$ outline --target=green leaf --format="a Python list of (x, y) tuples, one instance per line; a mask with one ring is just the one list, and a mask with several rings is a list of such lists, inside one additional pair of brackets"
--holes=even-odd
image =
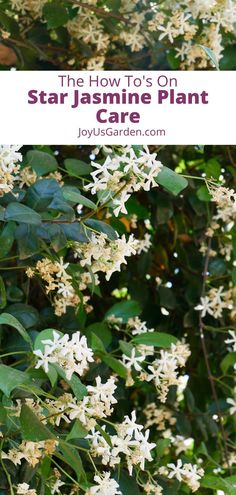
[(220, 364), (221, 369), (224, 375), (227, 373), (228, 369), (236, 363), (236, 352), (230, 352), (224, 357)]
[(102, 357), (103, 362), (106, 364), (121, 377), (121, 378), (126, 379), (127, 375), (127, 371), (125, 367), (120, 361), (113, 357), (109, 355), (106, 355)]
[(84, 222), (84, 224), (96, 232), (101, 232), (107, 235), (108, 239), (112, 240), (116, 240), (117, 238), (117, 234), (115, 230), (108, 224), (102, 221), (94, 219), (89, 219)]
[(21, 303), (16, 303), (7, 307), (7, 311), (6, 312), (14, 316), (26, 329), (30, 328), (34, 326), (38, 323), (39, 315), (37, 309), (30, 305)]
[(82, 400), (87, 394), (87, 388), (75, 374), (73, 374), (71, 379), (69, 380), (67, 379), (64, 371), (59, 366), (55, 365), (54, 365), (57, 371), (57, 372), (63, 379), (71, 388), (74, 393), (75, 397), (79, 400)]
[(121, 6), (121, 0), (106, 0), (106, 7), (110, 9), (113, 12), (117, 11), (118, 12)]
[(96, 209), (96, 204), (82, 195), (78, 192), (68, 186), (67, 185), (64, 189), (63, 187), (63, 197), (68, 201), (70, 201), (75, 204), (79, 204), (87, 207), (91, 209)]
[(63, 335), (63, 333), (57, 330), (51, 328), (47, 328), (39, 333), (36, 338), (34, 344), (34, 349), (36, 350), (40, 350), (43, 352), (44, 352), (45, 344), (43, 344), (43, 341), (46, 340), (54, 340), (54, 337), (53, 332), (55, 332), (60, 335), (61, 338)]
[(172, 441), (168, 438), (164, 439), (159, 439), (157, 445), (157, 454), (159, 458), (162, 458), (165, 454), (166, 450), (169, 446), (171, 442)]
[(32, 209), (20, 203), (14, 202), (13, 202), (8, 205), (7, 206), (5, 212), (5, 220), (8, 221), (15, 221), (20, 223), (24, 223), (34, 225), (40, 225), (41, 223), (41, 218), (39, 214)]
[(170, 288), (162, 286), (159, 289), (160, 303), (161, 307), (162, 305), (163, 307), (171, 310), (175, 308), (177, 304), (176, 299), (174, 292)]
[(29, 375), (23, 372), (8, 366), (4, 365), (0, 365), (0, 390), (8, 397), (9, 397), (12, 391), (22, 385), (26, 384), (30, 384), (31, 381)]
[(46, 3), (43, 8), (43, 15), (46, 20), (47, 20), (47, 24), (49, 29), (54, 29), (64, 25), (69, 19), (69, 15), (66, 8), (59, 2), (61, 1), (54, 0), (53, 1)]
[(153, 346), (157, 347), (168, 348), (172, 345), (170, 344), (176, 344), (177, 340), (178, 339), (174, 336), (166, 333), (158, 332), (148, 332), (135, 336), (132, 340), (132, 342), (136, 344), (141, 344)]
[(128, 319), (137, 316), (139, 316), (141, 312), (141, 308), (138, 302), (133, 300), (129, 300), (127, 301), (123, 301), (114, 305), (107, 311), (105, 315), (105, 319), (107, 319), (112, 316), (116, 316), (114, 317), (119, 318), (123, 321), (121, 322), (127, 323)]
[(0, 309), (2, 309), (6, 306), (7, 302), (7, 299), (5, 285), (2, 277), (0, 275)]
[(40, 177), (56, 170), (57, 170), (57, 162), (54, 156), (45, 152), (37, 150), (29, 150), (26, 155), (27, 165), (31, 167), (36, 173), (39, 177)]
[(53, 201), (54, 197), (57, 196), (62, 197), (61, 191), (59, 186), (55, 179), (49, 179), (45, 178), (38, 181), (28, 188), (24, 201), (31, 208), (40, 212), (45, 212), (48, 208), (49, 204)]
[(60, 457), (63, 461), (67, 463), (75, 472), (77, 476), (78, 481), (82, 478), (86, 479), (86, 475), (83, 466), (80, 456), (77, 450), (72, 447), (73, 446), (68, 446), (65, 441), (60, 441), (59, 447), (62, 454), (63, 454), (63, 458), (61, 455)]
[(7, 32), (9, 32), (15, 36), (19, 36), (20, 28), (19, 24), (11, 15), (11, 17), (1, 10), (0, 13), (0, 23)]
[(208, 47), (207, 47), (203, 45), (199, 44), (198, 46), (203, 49), (206, 54), (213, 64), (214, 67), (218, 70), (220, 70), (218, 61), (215, 54), (213, 50)]
[(224, 479), (218, 476), (209, 475), (205, 475), (201, 480), (201, 486), (205, 488), (208, 488), (212, 490), (221, 490), (225, 492), (226, 494), (231, 495), (236, 495), (236, 491), (235, 484), (234, 482), (228, 482), (229, 478)]
[(211, 159), (207, 161), (208, 162), (204, 165), (204, 169), (203, 169), (206, 174), (207, 177), (210, 178), (216, 179), (218, 180), (221, 173), (221, 165), (219, 161), (215, 158), (211, 158)]
[(84, 438), (88, 435), (88, 431), (84, 428), (83, 424), (81, 423), (79, 419), (76, 419), (71, 430), (68, 435), (67, 434), (66, 441), (68, 441), (73, 439), (77, 439)]
[(102, 428), (101, 427), (97, 422), (96, 427), (96, 428), (100, 433), (103, 437), (107, 443), (111, 448), (113, 447), (112, 442), (108, 433)]
[(89, 346), (91, 347), (91, 338), (92, 334), (95, 334), (102, 341), (104, 346), (107, 347), (111, 344), (112, 340), (112, 334), (110, 330), (105, 322), (100, 322), (102, 323), (96, 323), (92, 324), (87, 327), (86, 327), (85, 331)]
[(56, 436), (44, 425), (27, 405), (23, 404), (21, 408), (20, 418), (21, 428), (22, 435), (25, 440), (37, 442), (50, 439), (56, 439)]
[(121, 491), (122, 495), (140, 495), (141, 493), (139, 489), (138, 485), (135, 479), (136, 478), (131, 477), (126, 471), (122, 471), (120, 472), (114, 476), (118, 483)]
[(25, 341), (30, 344), (31, 348), (32, 346), (32, 340), (28, 333), (27, 333), (25, 329), (22, 325), (15, 317), (10, 314), (6, 313), (2, 313), (0, 316), (0, 325), (4, 324), (12, 327), (15, 328)]
[(90, 165), (80, 160), (74, 159), (66, 159), (64, 162), (65, 167), (71, 176), (80, 177), (78, 176), (88, 175), (93, 171), (93, 167)]
[(99, 337), (95, 334), (92, 331), (91, 336), (91, 346), (93, 351), (99, 351), (103, 353), (106, 353), (106, 350), (103, 343)]
[(5, 226), (0, 236), (0, 258), (4, 258), (9, 252), (12, 247), (14, 240), (14, 234), (16, 229), (16, 225), (14, 222), (10, 222), (5, 225)]
[(168, 192), (170, 192), (176, 196), (184, 189), (188, 186), (188, 181), (183, 177), (167, 167), (163, 166), (160, 172), (156, 178), (156, 182), (160, 185), (164, 187)]
[(132, 352), (133, 348), (134, 349), (133, 345), (129, 342), (123, 341), (125, 340), (119, 340), (120, 350), (121, 348), (122, 353), (129, 357), (131, 356)]
[(203, 186), (200, 186), (196, 193), (199, 200), (208, 202), (211, 201), (211, 196), (206, 186), (205, 185), (201, 185)]

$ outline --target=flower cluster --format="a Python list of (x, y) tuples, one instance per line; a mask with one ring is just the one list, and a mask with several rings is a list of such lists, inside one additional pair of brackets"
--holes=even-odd
[[(143, 426), (139, 424), (136, 424), (136, 412), (133, 411), (130, 419), (127, 415), (123, 422), (117, 426), (117, 434), (110, 436), (112, 446), (109, 445), (102, 434), (93, 430), (86, 438), (91, 441), (93, 455), (100, 457), (103, 464), (112, 467), (114, 467), (121, 462), (121, 458), (124, 454), (125, 456), (128, 469), (130, 475), (132, 475), (133, 467), (138, 465), (142, 471), (145, 469), (145, 461), (152, 461), (151, 451), (156, 447), (156, 444), (148, 442), (149, 434), (149, 430), (146, 430), (143, 434)], [(103, 429), (105, 432), (105, 425)]]
[(137, 244), (139, 247), (139, 240), (138, 242), (131, 233), (127, 241), (125, 234), (114, 240), (109, 240), (107, 234), (98, 234), (92, 233), (90, 241), (87, 243), (74, 243), (74, 256), (80, 258), (80, 265), (84, 267), (88, 266), (95, 275), (98, 272), (102, 272), (106, 274), (106, 280), (109, 280), (112, 274), (116, 271), (120, 271), (122, 264), (127, 264), (126, 258), (137, 253)]
[(224, 309), (232, 310), (234, 305), (233, 300), (233, 294), (232, 289), (225, 291), (223, 285), (218, 288), (211, 288), (208, 292), (206, 296), (201, 297), (200, 304), (195, 307), (195, 309), (200, 311), (203, 318), (208, 314), (212, 316), (216, 319), (221, 317)]
[(18, 151), (22, 146), (18, 146), (10, 145), (11, 146), (0, 145), (0, 196), (1, 196), (12, 191), (14, 187), (15, 183), (19, 179), (18, 173), (19, 175), (20, 166), (18, 162), (22, 161), (22, 155)]
[(136, 152), (132, 146), (123, 147), (120, 155), (112, 156), (108, 155), (104, 163), (92, 162), (92, 166), (97, 169), (91, 173), (93, 182), (84, 187), (87, 190), (91, 190), (91, 193), (94, 194), (103, 192), (103, 200), (107, 202), (110, 199), (114, 207), (113, 212), (116, 217), (121, 213), (127, 213), (125, 204), (133, 192), (139, 191), (141, 189), (148, 191), (152, 188), (157, 186), (156, 179), (162, 168), (162, 163), (156, 158), (158, 154), (149, 152), (148, 148), (144, 145), (143, 149)]
[(86, 337), (80, 335), (80, 332), (74, 332), (70, 341), (69, 339), (69, 335), (65, 333), (62, 337), (57, 331), (53, 331), (53, 340), (49, 339), (41, 341), (44, 345), (44, 351), (36, 350), (34, 352), (38, 359), (36, 366), (36, 368), (44, 367), (45, 372), (49, 372), (49, 364), (58, 364), (63, 369), (68, 380), (70, 380), (74, 372), (81, 376), (88, 367), (89, 363), (93, 361), (93, 352), (88, 346)]
[(166, 402), (167, 394), (171, 385), (178, 385), (180, 376), (178, 374), (178, 367), (183, 368), (185, 364), (191, 353), (188, 345), (184, 342), (179, 342), (171, 345), (171, 349), (166, 351), (161, 349), (160, 354), (160, 358), (153, 361), (151, 365), (148, 366), (149, 373), (147, 377), (147, 381), (153, 380), (157, 389), (158, 395), (161, 402)]
[(2, 452), (2, 458), (7, 459), (17, 466), (21, 464), (22, 459), (25, 459), (30, 466), (35, 467), (39, 462), (43, 456), (48, 455), (52, 455), (56, 448), (58, 444), (57, 440), (49, 439), (51, 440), (39, 441), (41, 442), (24, 441), (17, 447), (15, 447), (9, 450), (8, 453)]
[(91, 487), (86, 491), (85, 495), (107, 495), (109, 492), (109, 495), (122, 495), (118, 484), (115, 480), (110, 478), (110, 473), (104, 471), (102, 476), (96, 475), (94, 476), (94, 480), (97, 484)]
[[(46, 294), (57, 291), (53, 298), (53, 304), (56, 316), (60, 316), (66, 312), (68, 306), (77, 307), (82, 301), (87, 311), (90, 311), (90, 306), (86, 303), (90, 300), (88, 295), (78, 295), (78, 291), (76, 292), (72, 284), (73, 280), (66, 270), (70, 263), (65, 263), (62, 256), (59, 261), (53, 261), (48, 258), (44, 258), (36, 263), (35, 269), (29, 267), (26, 272), (29, 278), (35, 274), (39, 275), (46, 284)], [(87, 287), (92, 281), (91, 275), (86, 272), (82, 273), (78, 284), (80, 292), (88, 288)]]
[(216, 215), (213, 216), (213, 224), (212, 229), (213, 231), (219, 227), (219, 221), (223, 222), (223, 226), (228, 232), (231, 226), (231, 229), (236, 218), (236, 194), (234, 190), (223, 186), (215, 187), (213, 185), (209, 187), (209, 191), (212, 197), (212, 201), (216, 203), (217, 210)]
[[(171, 463), (166, 466), (169, 468), (168, 478), (173, 479), (171, 478), (176, 478), (178, 481), (186, 483), (189, 488), (194, 492), (198, 490), (200, 486), (199, 480), (203, 477), (204, 473), (203, 469), (198, 467), (196, 464), (192, 465), (193, 464), (187, 463), (183, 464), (181, 459), (178, 458), (177, 465)], [(161, 468), (159, 469), (160, 475), (164, 471), (166, 474), (166, 469)]]

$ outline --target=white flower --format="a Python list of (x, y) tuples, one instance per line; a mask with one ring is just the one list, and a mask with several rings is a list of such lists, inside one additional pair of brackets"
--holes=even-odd
[(196, 465), (191, 465), (193, 464), (187, 463), (183, 464), (181, 459), (177, 459), (177, 465), (171, 463), (166, 466), (170, 469), (168, 476), (170, 479), (174, 477), (180, 482), (182, 482), (182, 481), (187, 484), (190, 489), (194, 492), (198, 490), (200, 486), (200, 485), (199, 481), (204, 474), (204, 471)]
[(200, 298), (200, 304), (195, 307), (195, 310), (203, 312), (201, 313), (203, 318), (205, 317), (207, 313), (211, 315), (213, 315), (213, 311), (211, 307), (212, 305), (212, 304), (208, 296), (205, 296)]
[[(150, 153), (146, 145), (137, 154), (131, 146), (121, 147), (121, 154), (113, 157), (108, 155), (104, 163), (100, 164), (93, 161), (91, 164), (96, 170), (91, 175), (94, 181), (86, 186), (85, 189), (90, 190), (93, 195), (100, 191), (105, 191), (104, 201), (110, 198), (114, 207), (113, 212), (116, 217), (121, 213), (127, 214), (125, 204), (133, 192), (142, 189), (149, 191), (152, 187), (157, 187), (156, 178), (160, 172), (162, 167), (162, 163), (156, 159), (156, 153)], [(147, 238), (143, 248), (150, 246)], [(136, 42), (139, 40), (136, 35)]]
[(126, 258), (136, 253), (136, 241), (131, 233), (127, 241), (125, 235), (115, 240), (109, 240), (106, 234), (92, 234), (91, 240), (87, 243), (75, 243), (74, 250), (75, 257), (80, 257), (81, 259), (80, 263), (82, 267), (88, 265), (93, 273), (102, 272), (106, 273), (106, 280), (109, 280), (112, 274), (117, 271), (120, 271), (122, 264), (127, 264)]
[(51, 493), (53, 495), (57, 493), (60, 493), (60, 487), (66, 484), (59, 479), (57, 479), (53, 484), (51, 488), (50, 487)]
[(12, 191), (14, 187), (14, 184), (19, 178), (18, 174), (20, 170), (20, 166), (16, 163), (22, 160), (22, 155), (18, 151), (20, 148), (20, 146), (11, 145), (7, 146), (3, 145), (0, 145), (0, 196), (1, 196)]
[(119, 486), (117, 482), (113, 479), (110, 478), (111, 474), (108, 472), (104, 472), (102, 476), (96, 475), (94, 477), (94, 481), (98, 484), (94, 486), (93, 486), (88, 490), (86, 491), (85, 495), (116, 495), (122, 495), (119, 489)]
[(93, 352), (88, 346), (86, 337), (80, 335), (80, 332), (75, 332), (72, 336), (71, 340), (69, 340), (69, 335), (65, 333), (62, 337), (55, 331), (53, 331), (53, 340), (49, 339), (41, 341), (45, 345), (44, 352), (40, 350), (35, 350), (34, 353), (39, 359), (35, 367), (38, 368), (43, 367), (46, 373), (49, 371), (49, 364), (57, 363), (63, 369), (64, 369), (67, 379), (70, 380), (74, 371), (81, 376), (88, 367), (89, 363), (93, 361)]
[(17, 492), (16, 490), (17, 495), (37, 495), (36, 491), (34, 489), (30, 489), (30, 485), (26, 483), (21, 483), (17, 485)]
[(232, 415), (236, 414), (236, 400), (232, 398), (227, 398), (226, 402), (232, 406), (232, 407), (229, 408), (229, 413)]
[(232, 346), (232, 352), (236, 352), (236, 332), (231, 330), (228, 331), (230, 332), (228, 332), (231, 337), (226, 340), (225, 341), (226, 344), (231, 344)]
[(131, 355), (129, 356), (123, 354), (122, 359), (123, 363), (127, 369), (131, 369), (133, 366), (136, 371), (141, 371), (142, 369), (142, 368), (139, 363), (143, 362), (145, 360), (145, 356), (139, 355), (141, 356), (136, 356), (136, 351), (134, 347), (131, 352)]
[(182, 460), (180, 459), (177, 460), (177, 465), (175, 466), (176, 465), (172, 463), (167, 465), (167, 466), (170, 470), (169, 475), (168, 473), (168, 478), (170, 478), (170, 479), (174, 477), (179, 481), (181, 482), (183, 478), (182, 479), (183, 471), (183, 467)]

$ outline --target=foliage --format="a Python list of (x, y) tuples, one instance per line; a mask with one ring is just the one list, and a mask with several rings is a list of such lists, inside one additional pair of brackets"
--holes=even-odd
[(235, 70), (235, 33), (236, 11), (234, 0), (208, 0), (178, 1), (170, 2), (169, 0), (148, 2), (144, 0), (90, 0), (86, 2), (75, 0), (1, 0), (0, 15), (1, 42), (0, 47), (0, 61), (3, 69), (13, 65), (25, 70), (75, 69), (99, 70), (104, 68), (108, 70), (128, 70), (203, 69), (215, 67), (224, 70)]
[[(236, 485), (234, 369), (236, 352), (235, 321), (235, 299), (236, 197), (234, 193), (236, 150), (233, 146), (211, 146), (125, 147), (119, 146), (98, 148), (65, 146), (0, 147), (0, 221), (0, 268), (1, 272), (0, 295), (1, 310), (0, 319), (1, 353), (0, 376), (0, 435), (1, 447), (0, 494), (77, 494), (148, 494), (185, 495), (195, 491), (202, 495), (220, 494), (235, 495)], [(43, 10), (50, 17), (52, 11), (48, 8)], [(57, 15), (65, 16), (63, 8)]]

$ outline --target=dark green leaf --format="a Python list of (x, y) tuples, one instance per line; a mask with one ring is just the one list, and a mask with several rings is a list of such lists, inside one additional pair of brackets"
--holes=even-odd
[(37, 442), (50, 439), (56, 439), (55, 435), (42, 423), (34, 413), (27, 405), (23, 404), (21, 410), (20, 417), (21, 429), (22, 435), (25, 440)]
[(14, 240), (14, 235), (16, 228), (16, 224), (13, 222), (8, 222), (10, 223), (6, 224), (0, 236), (0, 258), (4, 258), (9, 252), (12, 247)]
[(23, 372), (5, 365), (0, 365), (0, 389), (8, 398), (14, 389), (19, 388), (21, 385), (28, 384), (31, 382), (29, 375)]
[(110, 308), (106, 313), (105, 315), (105, 319), (107, 319), (112, 316), (116, 316), (114, 317), (119, 318), (125, 323), (127, 323), (128, 319), (140, 315), (141, 311), (141, 310), (140, 306), (138, 302), (133, 300), (127, 300), (129, 301), (125, 301), (118, 303), (117, 303)]
[(79, 419), (76, 419), (71, 430), (67, 436), (66, 439), (68, 441), (72, 439), (75, 439), (84, 438), (88, 435), (88, 431), (86, 430), (82, 424)]
[(120, 361), (113, 357), (107, 354), (102, 357), (103, 362), (106, 364), (122, 378), (126, 379), (127, 375), (127, 371), (125, 367)]
[(88, 164), (80, 160), (74, 159), (66, 159), (64, 163), (65, 165), (66, 170), (68, 171), (71, 176), (73, 176), (77, 177), (90, 174), (93, 170), (93, 168)]
[(40, 177), (56, 170), (57, 170), (57, 162), (54, 156), (45, 152), (37, 150), (31, 150), (27, 152), (26, 157), (27, 161), (27, 165), (31, 167), (37, 174)]
[(223, 374), (227, 374), (228, 369), (236, 364), (236, 352), (230, 352), (224, 357), (220, 364), (220, 366), (222, 370)]
[(4, 324), (12, 327), (15, 328), (25, 341), (30, 344), (31, 347), (32, 345), (32, 340), (30, 336), (22, 325), (15, 317), (10, 314), (6, 313), (2, 313), (0, 316), (0, 325)]
[(63, 194), (64, 198), (68, 201), (70, 201), (75, 204), (79, 204), (87, 207), (91, 209), (96, 209), (96, 205), (90, 200), (85, 197), (78, 192), (73, 189), (71, 189), (68, 187), (67, 187), (63, 189)]
[(65, 24), (69, 19), (69, 15), (67, 10), (60, 2), (56, 0), (52, 0), (50, 3), (46, 3), (43, 8), (43, 15), (47, 21), (48, 27), (50, 29), (54, 29), (59, 27)]
[(41, 223), (41, 218), (39, 214), (32, 209), (20, 203), (15, 202), (11, 202), (6, 208), (5, 213), (5, 220), (8, 221), (15, 221), (20, 223), (24, 223), (34, 225), (40, 225)]
[(155, 179), (158, 184), (164, 187), (167, 191), (173, 193), (171, 194), (177, 195), (184, 189), (188, 186), (188, 181), (183, 177), (172, 170), (164, 166), (163, 166), (160, 173), (158, 175), (156, 179)]
[(116, 240), (117, 238), (117, 234), (115, 230), (108, 224), (102, 221), (94, 219), (89, 219), (84, 222), (88, 227), (96, 232), (101, 232), (107, 235), (108, 239), (112, 240)]
[(176, 344), (177, 340), (178, 339), (174, 336), (166, 333), (158, 332), (148, 332), (137, 335), (131, 341), (136, 344), (141, 344), (153, 346), (157, 347), (168, 348), (172, 345), (170, 344)]
[(0, 309), (2, 309), (6, 306), (7, 302), (7, 299), (5, 285), (2, 277), (0, 275)]

